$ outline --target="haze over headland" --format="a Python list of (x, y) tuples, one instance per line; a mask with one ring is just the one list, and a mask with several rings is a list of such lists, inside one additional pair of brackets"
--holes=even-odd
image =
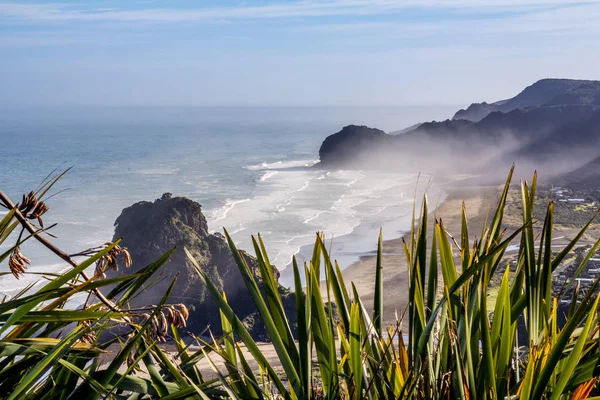
[(232, 1), (120, 2), (112, 1), (36, 1), (0, 3), (0, 59), (0, 106), (31, 105), (311, 105), (451, 104), (465, 106), (473, 102), (510, 97), (527, 85), (543, 77), (598, 79), (599, 52), (593, 50), (600, 39), (600, 27), (597, 23), (600, 7), (597, 1), (528, 0), (522, 1), (341, 1), (250, 2)]
[(497, 178), (498, 169), (516, 162), (521, 167), (541, 170), (547, 176), (556, 178), (597, 158), (597, 145), (600, 141), (600, 81), (560, 79), (542, 79), (530, 85), (512, 98), (491, 102), (473, 103), (466, 109), (458, 110), (450, 120), (425, 122), (388, 134), (381, 130), (363, 126), (350, 125), (325, 139), (319, 151), (321, 166), (327, 168), (340, 168), (344, 167), (428, 172), (447, 176), (453, 173), (468, 173), (493, 179)]

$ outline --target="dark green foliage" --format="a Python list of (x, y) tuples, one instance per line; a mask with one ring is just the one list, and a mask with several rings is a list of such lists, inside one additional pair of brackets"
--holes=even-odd
[[(0, 397), (12, 399), (95, 399), (189, 398), (202, 399), (325, 399), (445, 399), (449, 398), (494, 399), (576, 399), (600, 395), (596, 386), (600, 375), (598, 302), (599, 279), (586, 292), (574, 291), (564, 326), (558, 323), (558, 302), (552, 291), (553, 273), (573, 251), (589, 224), (562, 251), (552, 251), (554, 204), (548, 204), (543, 224), (533, 221), (537, 178), (521, 184), (523, 226), (512, 232), (504, 232), (503, 221), (510, 176), (493, 217), (476, 240), (471, 239), (464, 209), (460, 240), (452, 240), (439, 219), (433, 227), (433, 243), (428, 243), (426, 198), (418, 222), (410, 233), (405, 247), (409, 270), (411, 299), (408, 322), (385, 328), (378, 323), (382, 310), (382, 245), (378, 250), (373, 310), (366, 310), (354, 286), (347, 287), (338, 265), (331, 260), (321, 235), (316, 236), (312, 260), (301, 268), (294, 260), (295, 294), (280, 289), (260, 235), (254, 242), (255, 259), (239, 251), (226, 233), (226, 239), (234, 265), (256, 310), (243, 321), (223, 294), (218, 265), (201, 266), (192, 251), (184, 252), (196, 274), (219, 309), (221, 337), (208, 332), (195, 340), (197, 347), (192, 349), (182, 340), (182, 321), (187, 318), (187, 308), (167, 303), (181, 275), (169, 280), (162, 296), (153, 307), (131, 309), (131, 301), (164, 270), (175, 253), (169, 252), (131, 274), (108, 279), (87, 276), (85, 270), (112, 254), (124, 256), (118, 241), (97, 250), (79, 265), (66, 256), (62, 258), (74, 268), (52, 277), (39, 286), (0, 303)], [(508, 244), (521, 240), (515, 270), (504, 267), (496, 301), (488, 305), (487, 296), (493, 274), (500, 270)], [(251, 333), (260, 320), (276, 354), (277, 362), (268, 360)], [(0, 219), (0, 243), (7, 241), (7, 232), (25, 223), (17, 210)], [(73, 309), (68, 301), (80, 294), (89, 295), (84, 308)], [(526, 326), (526, 343), (517, 343), (517, 321), (523, 318)], [(157, 342), (168, 336), (176, 351), (168, 355)], [(202, 374), (196, 363), (204, 362), (214, 370), (211, 378)], [(599, 246), (592, 246), (580, 260), (583, 265)], [(39, 242), (59, 256), (60, 251), (47, 242)], [(103, 298), (95, 289), (111, 286)], [(290, 320), (298, 320), (296, 334)], [(6, 197), (0, 191), (0, 199), (8, 206)], [(110, 347), (113, 356), (102, 358)]]

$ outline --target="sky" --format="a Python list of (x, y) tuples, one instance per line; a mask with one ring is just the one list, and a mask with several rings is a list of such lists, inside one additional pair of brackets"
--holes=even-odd
[(345, 106), (458, 104), (464, 107), (472, 102), (493, 101), (510, 97), (538, 79), (550, 77), (600, 79), (600, 1), (524, 0), (457, 0), (201, 1), (107, 0), (0, 2), (0, 106), (92, 105), (115, 106)]

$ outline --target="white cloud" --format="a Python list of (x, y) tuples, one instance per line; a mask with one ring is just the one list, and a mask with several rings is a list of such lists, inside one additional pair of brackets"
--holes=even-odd
[[(185, 9), (163, 8), (152, 8), (125, 10), (76, 7), (58, 3), (34, 4), (0, 3), (0, 17), (29, 21), (77, 21), (170, 22), (198, 21), (228, 19), (264, 19), (306, 17), (385, 15), (391, 11), (399, 12), (411, 9), (442, 9), (463, 12), (525, 11), (548, 7), (566, 7), (574, 3), (563, 0), (484, 0), (406, 0), (402, 1), (380, 0), (333, 0), (331, 1), (309, 1), (285, 2), (269, 5)], [(577, 4), (598, 4), (598, 0), (582, 0)]]
[(447, 36), (454, 35), (505, 35), (512, 34), (557, 33), (564, 35), (575, 34), (583, 35), (600, 34), (600, 4), (589, 4), (574, 7), (543, 9), (532, 12), (498, 18), (483, 18), (453, 19), (423, 22), (361, 22), (317, 24), (299, 27), (300, 30), (333, 33), (345, 33), (353, 31), (364, 33), (403, 36), (410, 37), (443, 34)]
[[(600, 78), (596, 67), (600, 59), (593, 49), (600, 36), (600, 2), (586, 1), (574, 7), (572, 2), (553, 0), (419, 0), (392, 1), (340, 0), (325, 2), (304, 1), (286, 4), (282, 0), (274, 5), (226, 7), (182, 9), (100, 9), (90, 6), (57, 4), (31, 5), (0, 3), (0, 23), (14, 26), (25, 22), (37, 28), (6, 30), (0, 39), (0, 47), (7, 54), (0, 63), (0, 85), (5, 98), (26, 103), (35, 99), (40, 102), (107, 104), (238, 104), (383, 104), (452, 102), (491, 101), (511, 96), (523, 87), (542, 77)], [(249, 21), (268, 22), (287, 18), (286, 24), (276, 24), (277, 32), (296, 33), (289, 42), (265, 29), (255, 36), (253, 30), (208, 29), (201, 31), (176, 22), (192, 21), (200, 24)], [(91, 43), (95, 46), (80, 46), (75, 54), (68, 51), (12, 51), (11, 46), (57, 46), (80, 42)], [(221, 35), (249, 35), (248, 43), (217, 42)], [(161, 43), (162, 27), (170, 36)], [(352, 18), (316, 18), (324, 16), (356, 16)], [(98, 23), (72, 24), (68, 22), (93, 21)], [(429, 16), (421, 19), (408, 17), (417, 14)]]

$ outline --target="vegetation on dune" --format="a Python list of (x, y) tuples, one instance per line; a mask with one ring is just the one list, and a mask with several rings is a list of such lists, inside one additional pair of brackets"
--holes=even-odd
[[(24, 240), (37, 240), (74, 268), (62, 274), (44, 274), (47, 280), (0, 303), (0, 395), (6, 398), (106, 398), (139, 399), (145, 398), (334, 399), (428, 399), (432, 398), (495, 399), (577, 399), (600, 395), (600, 322), (597, 314), (599, 277), (586, 293), (566, 287), (561, 293), (553, 293), (552, 274), (570, 255), (592, 221), (560, 252), (552, 251), (554, 204), (549, 202), (542, 222), (535, 219), (536, 176), (531, 183), (521, 182), (521, 228), (506, 233), (503, 222), (511, 175), (495, 209), (474, 240), (463, 208), (461, 237), (449, 237), (440, 219), (430, 228), (426, 217), (429, 211), (426, 199), (405, 245), (409, 271), (410, 304), (394, 326), (383, 327), (382, 243), (379, 239), (373, 310), (366, 310), (353, 284), (347, 285), (336, 262), (331, 259), (321, 235), (317, 235), (312, 259), (302, 267), (293, 262), (296, 297), (295, 316), (287, 315), (265, 247), (259, 235), (253, 242), (259, 271), (250, 268), (226, 232), (228, 243), (249, 294), (253, 298), (277, 357), (277, 362), (269, 362), (210, 276), (190, 257), (201, 281), (220, 308), (223, 335), (214, 338), (208, 331), (204, 338), (193, 336), (197, 349), (183, 343), (186, 308), (168, 304), (172, 281), (158, 305), (141, 309), (129, 308), (130, 300), (152, 281), (169, 258), (169, 253), (134, 274), (102, 279), (102, 270), (128, 255), (116, 242), (85, 253), (88, 258), (80, 264), (48, 242), (41, 219), (48, 208), (42, 201), (55, 180), (50, 180), (29, 199), (16, 206), (0, 191), (0, 201), (9, 211), (0, 221), (0, 245), (21, 229), (17, 242), (0, 256), (0, 262), (6, 260), (16, 276), (27, 273), (28, 260), (18, 247)], [(515, 268), (506, 268), (505, 251), (510, 243), (520, 242)], [(497, 271), (501, 276), (494, 302), (488, 302), (490, 282)], [(157, 342), (167, 337), (175, 342), (176, 354), (167, 354)], [(119, 345), (115, 356), (102, 364), (101, 356), (111, 343)], [(88, 296), (84, 307), (73, 309), (68, 301), (81, 294)], [(598, 240), (580, 260), (581, 270), (600, 246)], [(214, 368), (211, 377), (203, 376), (197, 365), (201, 360)], [(91, 278), (84, 271), (95, 264), (100, 268)], [(113, 288), (105, 297), (97, 290), (111, 284)], [(297, 320), (297, 336), (288, 323), (290, 319)], [(567, 286), (575, 285), (576, 273)], [(434, 230), (429, 244), (427, 232)]]

